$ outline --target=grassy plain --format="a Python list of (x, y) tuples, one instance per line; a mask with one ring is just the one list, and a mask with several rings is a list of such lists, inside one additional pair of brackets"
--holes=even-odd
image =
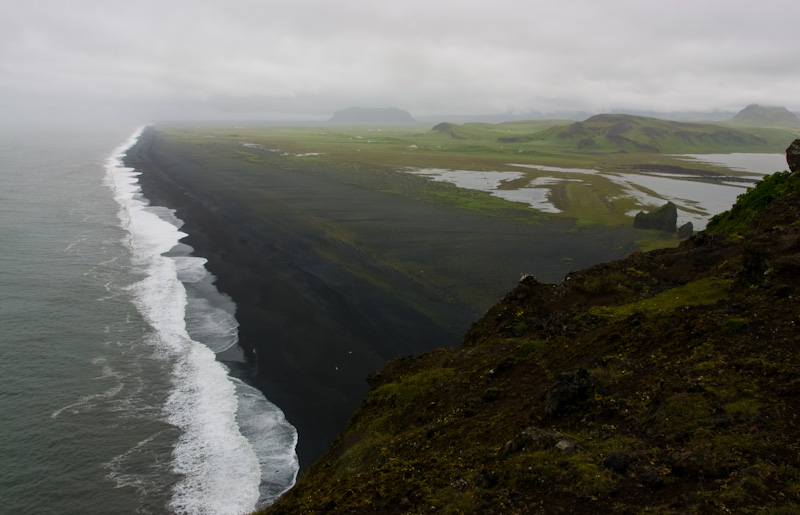
[[(336, 169), (364, 187), (439, 205), (445, 204), (487, 215), (538, 224), (554, 218), (572, 219), (575, 227), (632, 225), (632, 214), (642, 208), (614, 177), (630, 177), (638, 173), (665, 170), (669, 173), (691, 175), (693, 180), (711, 182), (744, 174), (712, 164), (685, 161), (674, 155), (687, 153), (780, 152), (799, 134), (786, 129), (734, 128), (709, 124), (691, 124), (622, 115), (599, 115), (579, 124), (560, 120), (542, 120), (494, 124), (478, 123), (406, 126), (344, 125), (276, 127), (250, 126), (174, 126), (161, 129), (177, 140), (202, 144), (225, 144), (231, 155), (250, 163), (288, 167), (315, 164)], [(514, 189), (540, 177), (554, 178), (557, 182), (549, 186), (549, 201), (561, 213), (549, 214), (537, 211), (524, 204), (501, 199), (484, 191), (470, 190), (398, 172), (408, 169), (435, 169), (481, 171), (513, 171), (524, 175), (521, 179), (500, 185), (500, 189)], [(677, 244), (675, 236), (654, 232), (642, 232), (638, 244), (644, 250)], [(595, 174), (579, 174), (554, 168), (597, 170)], [(645, 194), (659, 199), (659, 192), (639, 188)], [(551, 167), (547, 170), (532, 168), (536, 166)]]

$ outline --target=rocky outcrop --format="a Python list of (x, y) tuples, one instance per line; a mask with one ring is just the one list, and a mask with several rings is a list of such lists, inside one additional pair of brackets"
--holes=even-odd
[(545, 413), (549, 415), (562, 413), (571, 409), (578, 409), (582, 403), (588, 400), (594, 394), (594, 382), (589, 373), (584, 368), (576, 372), (564, 372), (559, 374), (556, 379), (556, 384), (544, 393), (542, 400)]
[(634, 219), (634, 227), (640, 229), (651, 229), (674, 233), (676, 229), (677, 217), (677, 207), (673, 202), (668, 203), (654, 211), (649, 213), (641, 212), (637, 213)]
[(685, 239), (690, 237), (694, 234), (693, 226), (692, 222), (687, 222), (687, 223), (679, 227), (677, 235), (678, 239)]
[(457, 133), (460, 128), (458, 125), (447, 122), (442, 122), (433, 127), (431, 130), (434, 131), (450, 135), (454, 139), (466, 139)]
[(795, 139), (792, 143), (786, 150), (786, 157), (789, 168), (793, 173), (797, 173), (800, 168), (800, 139)]

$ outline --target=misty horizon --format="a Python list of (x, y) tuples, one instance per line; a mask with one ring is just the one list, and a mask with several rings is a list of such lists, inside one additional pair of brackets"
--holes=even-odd
[(247, 0), (156, 3), (152, 0), (98, 3), (87, 0), (64, 3), (47, 0), (30, 5), (6, 3), (0, 9), (0, 122), (69, 120), (196, 121), (326, 121), (335, 111), (350, 107), (394, 107), (406, 110), (417, 119), (503, 117), (511, 119), (550, 117), (571, 119), (612, 112), (733, 114), (751, 104), (785, 107), (794, 113), (800, 111), (797, 89), (800, 73), (792, 64), (796, 46), (794, 21), (800, 17), (800, 6), (787, 0), (729, 4), (709, 0), (665, 5), (618, 0), (600, 4), (581, 0), (541, 5), (511, 0), (500, 1), (372, 3), (356, 0), (333, 3), (312, 0), (266, 4)]

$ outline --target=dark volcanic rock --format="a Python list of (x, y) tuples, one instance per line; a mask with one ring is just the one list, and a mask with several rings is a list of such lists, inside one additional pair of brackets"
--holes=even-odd
[(626, 455), (619, 453), (611, 453), (603, 462), (603, 466), (613, 471), (621, 474), (626, 472), (630, 464), (630, 458)]
[(649, 213), (639, 212), (634, 219), (634, 227), (641, 229), (653, 229), (668, 232), (675, 232), (677, 220), (677, 208), (674, 203), (670, 202), (656, 210)]
[(579, 404), (587, 400), (594, 391), (595, 384), (594, 381), (586, 369), (581, 369), (576, 372), (565, 372), (558, 375), (556, 384), (544, 394), (544, 412), (549, 415), (563, 412), (575, 407)]
[(794, 173), (798, 172), (800, 169), (800, 139), (795, 139), (786, 150), (786, 157), (788, 165), (790, 170)]
[(691, 222), (687, 222), (687, 223), (678, 228), (677, 238), (682, 239), (690, 238), (693, 234), (693, 225)]

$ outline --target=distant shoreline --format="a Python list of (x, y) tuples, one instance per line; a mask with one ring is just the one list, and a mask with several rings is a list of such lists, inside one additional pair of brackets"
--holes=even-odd
[[(182, 240), (208, 261), (207, 268), (218, 277), (217, 287), (235, 300), (245, 362), (232, 364), (279, 406), (299, 432), (298, 454), (303, 471), (330, 446), (368, 390), (366, 376), (392, 357), (457, 345), (470, 323), (503, 294), (482, 293), (488, 303), (483, 308), (458, 297), (465, 284), (503, 292), (512, 288), (521, 273), (532, 273), (552, 282), (571, 270), (627, 255), (635, 249), (631, 228), (595, 228), (571, 234), (568, 220), (538, 225), (515, 226), (501, 220), (392, 197), (347, 184), (313, 166), (288, 173), (282, 169), (235, 159), (221, 149), (203, 149), (199, 144), (178, 144), (150, 127), (129, 152), (125, 164), (138, 169), (143, 194), (152, 204), (174, 208), (189, 236)], [(447, 272), (457, 288), (448, 292), (387, 268), (380, 255), (395, 248), (435, 271), (436, 266), (456, 256), (466, 260), (459, 270)], [(335, 227), (345, 228), (374, 247), (372, 253), (329, 238), (328, 220)]]

